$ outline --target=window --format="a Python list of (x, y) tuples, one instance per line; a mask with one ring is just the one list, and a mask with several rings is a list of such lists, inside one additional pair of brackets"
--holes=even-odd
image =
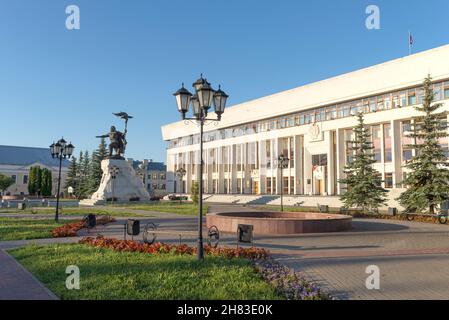
[(445, 82), (444, 85), (444, 97), (445, 99), (449, 99), (449, 82)]
[(353, 157), (352, 142), (352, 136), (353, 130), (351, 129), (345, 129), (344, 131), (345, 149), (346, 159), (346, 163), (348, 163), (352, 162)]
[(386, 94), (384, 98), (384, 106), (386, 110), (387, 110), (391, 109), (392, 105), (391, 104), (391, 94)]
[(23, 184), (28, 184), (28, 175), (24, 175), (23, 178)]
[(372, 131), (372, 135), (371, 140), (372, 138), (374, 159), (377, 163), (381, 162), (381, 130), (380, 125), (375, 125), (371, 127)]
[(11, 175), (11, 177), (15, 184), (17, 181), (17, 176), (15, 175)]
[(283, 192), (284, 194), (288, 194), (289, 192), (289, 177), (283, 177)]
[(385, 188), (393, 188), (393, 174), (391, 173), (385, 173)]
[(294, 177), (290, 177), (290, 194), (294, 194), (294, 184), (295, 180)]
[(412, 138), (408, 137), (408, 135), (410, 132), (412, 128), (411, 121), (402, 121), (401, 124), (401, 130), (402, 134), (401, 135), (402, 141), (401, 146), (402, 144), (402, 162), (409, 161), (413, 156), (412, 148), (409, 146), (414, 143), (413, 142)]
[(438, 83), (433, 85), (434, 96), (436, 101), (442, 100), (443, 99), (442, 92), (442, 83)]
[(163, 172), (161, 175), (160, 173), (160, 178), (161, 180), (165, 180), (166, 178), (166, 176)]
[(408, 93), (408, 105), (415, 105), (416, 103), (416, 99), (415, 90), (413, 89), (414, 90), (409, 90)]
[(266, 192), (267, 194), (271, 194), (272, 192), (272, 187), (271, 183), (272, 181), (271, 177), (267, 177), (266, 180)]
[(384, 161), (387, 162), (391, 162), (392, 160), (392, 144), (391, 125), (389, 124), (385, 124), (383, 125), (384, 133)]
[(267, 140), (266, 143), (266, 166), (269, 170), (271, 167), (271, 140)]
[(243, 182), (241, 178), (237, 178), (237, 186), (236, 190), (238, 194), (242, 193), (242, 182)]
[(331, 120), (336, 118), (336, 106), (331, 106), (333, 107), (328, 107), (326, 110), (326, 120)]

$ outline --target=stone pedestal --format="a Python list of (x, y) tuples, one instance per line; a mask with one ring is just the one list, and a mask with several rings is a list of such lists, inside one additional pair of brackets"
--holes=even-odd
[[(101, 166), (103, 173), (100, 185), (98, 189), (91, 197), (92, 198), (80, 202), (80, 205), (93, 205), (105, 203), (108, 200), (114, 198), (114, 202), (145, 201), (150, 200), (150, 196), (143, 183), (140, 177), (136, 175), (136, 172), (126, 160), (114, 159), (107, 159), (102, 161)], [(115, 180), (111, 175), (111, 170), (114, 166), (118, 168)]]

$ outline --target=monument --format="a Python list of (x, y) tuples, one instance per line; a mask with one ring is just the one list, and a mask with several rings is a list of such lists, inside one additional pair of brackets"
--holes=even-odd
[(128, 120), (133, 118), (124, 112), (114, 113), (114, 115), (119, 117), (125, 121), (125, 128), (123, 133), (119, 131), (112, 125), (108, 134), (101, 135), (96, 138), (109, 138), (109, 152), (108, 157), (101, 162), (102, 174), (102, 178), (98, 190), (92, 194), (91, 198), (80, 202), (80, 205), (92, 205), (103, 204), (108, 201), (124, 203), (132, 201), (146, 201), (150, 200), (150, 196), (141, 178), (136, 173), (132, 166), (125, 160), (124, 156), (127, 143), (126, 138)]

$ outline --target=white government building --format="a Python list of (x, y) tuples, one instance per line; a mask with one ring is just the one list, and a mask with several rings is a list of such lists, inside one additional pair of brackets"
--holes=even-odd
[[(204, 143), (204, 192), (210, 194), (276, 195), (280, 193), (282, 176), (284, 195), (339, 195), (342, 190), (337, 180), (343, 177), (344, 166), (350, 154), (346, 142), (351, 139), (352, 129), (358, 121), (353, 115), (359, 111), (365, 112), (365, 123), (371, 127), (376, 162), (375, 167), (382, 174), (385, 188), (391, 189), (391, 199), (401, 192), (403, 176), (407, 173), (402, 164), (413, 156), (413, 151), (405, 146), (410, 142), (406, 136), (413, 117), (419, 114), (413, 107), (421, 103), (423, 94), (422, 85), (424, 78), (429, 74), (433, 77), (436, 100), (444, 104), (444, 109), (449, 112), (449, 45), (441, 47), (352, 72), (226, 108), (221, 121), (216, 125), (205, 126)], [(199, 126), (181, 121), (162, 126), (162, 135), (167, 144), (167, 192), (189, 192), (192, 181), (197, 181), (199, 156)], [(288, 168), (278, 169), (276, 160), (281, 153), (290, 159)], [(175, 173), (181, 166), (188, 172), (181, 183)], [(442, 138), (440, 143), (448, 150), (448, 138)]]

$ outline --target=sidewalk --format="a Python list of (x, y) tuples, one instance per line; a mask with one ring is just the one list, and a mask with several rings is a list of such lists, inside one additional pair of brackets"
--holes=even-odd
[(31, 273), (26, 270), (13, 258), (3, 250), (0, 250), (0, 300), (58, 300), (58, 298), (38, 281)]

